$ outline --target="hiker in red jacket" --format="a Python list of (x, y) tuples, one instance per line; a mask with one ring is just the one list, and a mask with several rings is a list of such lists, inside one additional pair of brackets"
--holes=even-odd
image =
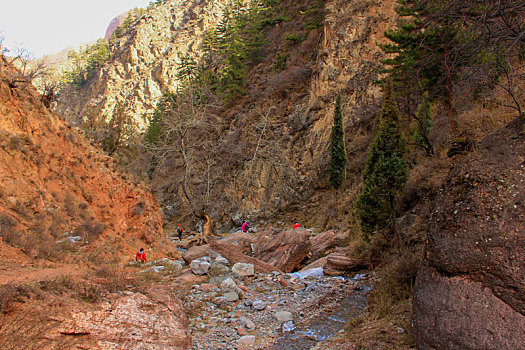
[(135, 258), (137, 262), (138, 261), (140, 260), (142, 263), (146, 262), (146, 258), (145, 253), (143, 248), (140, 248), (140, 249), (137, 253)]
[(297, 228), (301, 227), (299, 223), (296, 222), (294, 225), (293, 229), (295, 230)]

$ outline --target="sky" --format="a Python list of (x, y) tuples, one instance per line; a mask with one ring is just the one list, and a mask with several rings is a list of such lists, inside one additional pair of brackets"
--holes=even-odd
[(72, 47), (76, 49), (81, 45), (97, 39), (103, 38), (107, 27), (111, 20), (120, 14), (135, 7), (144, 8), (149, 4), (150, 0), (0, 0), (0, 36), (4, 37), (3, 46), (11, 50), (17, 47), (23, 47), (36, 58), (44, 55), (58, 52), (65, 48)]

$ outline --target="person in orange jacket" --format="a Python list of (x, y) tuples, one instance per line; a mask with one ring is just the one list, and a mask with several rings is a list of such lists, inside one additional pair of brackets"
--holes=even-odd
[(294, 225), (293, 229), (295, 230), (297, 228), (301, 227), (299, 223), (296, 222)]
[(177, 233), (178, 235), (179, 241), (183, 241), (182, 240), (183, 229), (181, 225), (179, 224), (177, 229)]
[(143, 248), (140, 248), (140, 249), (137, 253), (135, 257), (136, 261), (140, 261), (139, 260), (143, 263), (146, 262), (146, 258), (145, 253)]

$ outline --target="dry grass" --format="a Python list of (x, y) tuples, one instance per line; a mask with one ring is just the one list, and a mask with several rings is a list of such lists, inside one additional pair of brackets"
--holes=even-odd
[(363, 317), (349, 320), (345, 328), (345, 335), (334, 341), (340, 345), (336, 347), (341, 350), (346, 349), (415, 349), (415, 343), (410, 331), (411, 299), (406, 299), (393, 307), (387, 316), (379, 318), (369, 313)]

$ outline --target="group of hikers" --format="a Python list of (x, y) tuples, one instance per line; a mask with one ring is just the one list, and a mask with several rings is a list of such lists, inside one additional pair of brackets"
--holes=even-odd
[[(143, 248), (139, 248), (141, 249), (136, 253), (135, 260), (144, 263), (147, 261), (145, 254), (145, 252)], [(179, 224), (176, 232), (180, 242), (181, 240), (182, 242), (183, 227)], [(248, 221), (243, 221), (241, 228), (242, 232), (246, 232), (245, 233), (249, 232), (250, 228), (247, 222)], [(301, 227), (299, 223), (297, 222), (296, 221), (293, 227), (294, 231), (297, 228)]]

